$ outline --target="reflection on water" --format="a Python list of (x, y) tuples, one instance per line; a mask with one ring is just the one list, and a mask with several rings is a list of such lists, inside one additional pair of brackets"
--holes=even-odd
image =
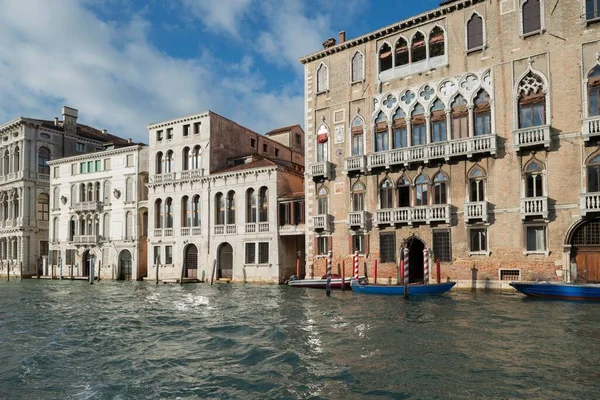
[(442, 297), (412, 300), (335, 292), (327, 299), (324, 292), (278, 286), (218, 285), (157, 286), (134, 282), (101, 282), (92, 286), (83, 282), (26, 280), (21, 282), (0, 282), (0, 398), (21, 399), (43, 398), (102, 399), (160, 398), (323, 399), (403, 398), (426, 399), (531, 398), (595, 398), (600, 388), (600, 304), (526, 300), (519, 295), (452, 292)]

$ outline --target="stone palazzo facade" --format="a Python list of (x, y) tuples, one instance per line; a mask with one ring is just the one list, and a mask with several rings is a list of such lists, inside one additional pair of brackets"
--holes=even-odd
[(324, 274), (327, 249), (333, 249), (334, 264), (345, 262), (348, 277), (353, 250), (359, 249), (362, 274), (373, 275), (373, 262), (379, 262), (378, 278), (395, 282), (400, 248), (410, 248), (410, 282), (424, 281), (424, 252), (441, 262), (443, 280), (449, 278), (467, 285), (499, 287), (512, 280), (600, 281), (600, 54), (600, 26), (597, 2), (532, 0), (470, 1), (445, 1), (440, 7), (347, 41), (343, 31), (338, 40), (328, 38), (323, 49), (300, 59), (305, 68), (306, 192), (306, 217), (308, 224), (306, 247), (307, 274), (317, 276)]

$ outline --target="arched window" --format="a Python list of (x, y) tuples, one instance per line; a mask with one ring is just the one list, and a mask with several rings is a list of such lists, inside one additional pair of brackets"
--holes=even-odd
[(38, 173), (45, 174), (49, 174), (50, 172), (50, 168), (47, 163), (50, 161), (50, 151), (48, 148), (44, 147), (40, 147), (38, 151)]
[(236, 214), (235, 193), (234, 191), (229, 191), (227, 197), (227, 224), (235, 224), (236, 222), (236, 218), (235, 220)]
[(468, 114), (467, 103), (462, 95), (458, 95), (455, 99), (452, 104), (452, 109), (451, 113), (452, 121), (452, 130), (451, 134), (453, 139), (458, 139), (465, 138), (469, 137)]
[(433, 184), (434, 194), (433, 204), (447, 204), (447, 176), (443, 173), (438, 173), (434, 178)]
[(447, 140), (447, 130), (445, 108), (445, 106), (438, 98), (433, 104), (431, 108), (431, 114), (430, 118), (431, 124), (431, 139), (432, 143), (441, 142)]
[(102, 200), (100, 196), (100, 183), (98, 182), (97, 181), (94, 185), (94, 200), (96, 201), (100, 201)]
[(75, 217), (76, 216), (72, 216), (69, 222), (68, 240), (73, 242), (73, 237), (75, 236), (77, 231), (76, 229), (77, 221)]
[(53, 232), (52, 237), (52, 241), (54, 242), (58, 242), (59, 238), (59, 219), (60, 218), (56, 217), (53, 219), (52, 232)]
[(165, 163), (165, 173), (169, 173), (173, 172), (174, 164), (174, 154), (172, 150), (168, 150), (166, 154)]
[(483, 47), (483, 18), (475, 12), (471, 17), (467, 23), (467, 50), (473, 50), (478, 49)]
[(162, 152), (158, 152), (156, 155), (155, 169), (155, 173), (158, 174), (162, 174), (163, 172), (163, 154)]
[(80, 186), (79, 201), (82, 202), (86, 201), (86, 185), (83, 183), (81, 183)]
[(181, 200), (181, 226), (186, 228), (191, 226), (191, 206), (190, 201), (188, 196), (183, 196)]
[(586, 0), (585, 6), (586, 8), (586, 20), (589, 21), (594, 20), (600, 18), (600, 0)]
[(356, 212), (365, 210), (365, 186), (362, 182), (358, 182), (353, 185), (352, 191), (352, 211)]
[(53, 209), (55, 209), (55, 210), (60, 208), (60, 189), (59, 187), (55, 187), (53, 191)]
[(363, 63), (363, 56), (361, 52), (356, 52), (352, 58), (351, 67), (352, 68), (351, 73), (351, 78), (352, 82), (356, 82), (364, 80)]
[(257, 223), (258, 198), (258, 194), (251, 188), (246, 191), (246, 223)]
[(323, 64), (321, 64), (317, 70), (317, 93), (319, 93), (324, 92), (328, 90), (328, 67)]
[(415, 181), (415, 206), (421, 206), (428, 205), (428, 189), (429, 183), (427, 178), (423, 175), (419, 175)]
[(131, 240), (133, 239), (133, 224), (134, 226), (133, 216), (132, 212), (127, 212), (126, 215), (125, 231), (125, 235), (126, 239)]
[(407, 137), (407, 130), (406, 115), (402, 109), (398, 108), (398, 109), (393, 116), (393, 137), (392, 144), (394, 149), (402, 148), (406, 148), (408, 146)]
[(523, 34), (532, 33), (541, 30), (541, 13), (540, 0), (524, 0), (522, 3), (522, 30)]
[(406, 39), (400, 37), (396, 43), (395, 50), (395, 66), (400, 66), (405, 65), (409, 63), (409, 59), (408, 46)]
[(128, 202), (133, 202), (134, 200), (134, 185), (133, 178), (129, 176), (126, 180), (125, 201)]
[(426, 145), (426, 140), (425, 111), (424, 107), (421, 104), (417, 103), (412, 113), (411, 118), (412, 140), (412, 146), (422, 145)]
[(159, 229), (163, 228), (163, 213), (162, 200), (160, 199), (156, 199), (155, 204), (155, 229)]
[(38, 213), (38, 221), (49, 221), (49, 196), (46, 194), (40, 194), (38, 197), (38, 205), (37, 209)]
[(9, 165), (10, 157), (9, 150), (6, 150), (4, 154), (3, 161), (3, 174), (6, 175), (10, 173), (10, 169)]
[[(16, 146), (14, 152), (14, 171), (17, 172), (20, 170), (20, 150), (18, 146)], [(47, 169), (47, 172), (45, 173), (49, 174), (49, 166), (46, 165)]]
[(94, 193), (93, 185), (92, 183), (88, 183), (87, 186), (87, 190), (86, 197), (87, 201), (93, 201), (93, 191)]
[(110, 215), (109, 213), (105, 213), (103, 217), (103, 236), (106, 240), (107, 239), (110, 237)]
[[(13, 209), (14, 213), (13, 214), (15, 218), (20, 217), (19, 197), (19, 196), (20, 195), (16, 194), (13, 202), (14, 210)], [(47, 205), (47, 202), (46, 203)], [(47, 219), (46, 220), (47, 222)]]
[(218, 192), (215, 196), (215, 211), (216, 221), (215, 225), (224, 225), (225, 223), (225, 199), (222, 193)]
[(482, 169), (478, 167), (474, 167), (469, 174), (469, 200), (472, 202), (480, 202), (485, 201), (485, 182), (486, 176)]
[(327, 161), (328, 157), (328, 147), (327, 145), (328, 141), (329, 131), (326, 125), (322, 124), (319, 128), (317, 132), (317, 136), (316, 153), (317, 162), (322, 162)]
[(410, 207), (410, 181), (403, 175), (398, 181), (397, 185), (398, 199), (398, 207)]
[(380, 209), (386, 209), (393, 208), (393, 183), (388, 179), (386, 179), (381, 183), (379, 193), (380, 191)]
[(107, 180), (107, 181), (104, 182), (103, 191), (103, 200), (104, 204), (110, 204), (111, 194), (111, 182)]
[(392, 55), (391, 48), (388, 43), (384, 43), (381, 47), (379, 51), (379, 72), (383, 72), (387, 70), (392, 68)]
[(201, 213), (200, 215), (201, 207), (200, 197), (199, 195), (195, 195), (192, 200), (192, 225), (193, 227), (197, 227), (201, 226)]
[(192, 159), (191, 168), (194, 169), (200, 169), (201, 167), (201, 148), (198, 144), (193, 148), (192, 155)]
[(389, 149), (389, 143), (388, 126), (387, 119), (384, 113), (380, 112), (377, 117), (375, 121), (375, 152), (385, 151)]
[(411, 55), (412, 55), (411, 59), (412, 63), (415, 63), (426, 59), (426, 49), (425, 36), (420, 32), (416, 32), (412, 39), (411, 46)]
[(186, 146), (183, 150), (182, 155), (182, 171), (186, 171), (190, 169), (190, 163), (191, 159), (190, 148)]
[(173, 205), (172, 198), (168, 197), (165, 201), (165, 228), (173, 228)]
[(322, 187), (321, 187), (318, 193), (317, 202), (318, 213), (319, 215), (328, 214), (328, 192), (326, 188)]
[(600, 116), (600, 65), (596, 65), (590, 72), (588, 75), (588, 117), (596, 116)]
[(259, 222), (268, 222), (269, 198), (268, 200), (269, 192), (268, 188), (264, 187), (262, 187), (259, 192)]
[(530, 71), (521, 81), (519, 85), (519, 128), (527, 128), (535, 126), (545, 125), (546, 121), (546, 105), (544, 89), (544, 84), (542, 78)]
[(587, 164), (587, 192), (590, 193), (596, 192), (600, 192), (600, 153), (590, 159)]
[(484, 135), (491, 134), (491, 124), (490, 101), (489, 95), (486, 91), (482, 89), (478, 93), (474, 100), (474, 108), (475, 136), (479, 136)]
[(437, 26), (430, 32), (429, 45), (429, 57), (431, 58), (445, 55), (445, 45), (444, 30)]
[(540, 197), (544, 196), (543, 181), (543, 177), (544, 167), (538, 160), (533, 160), (527, 164), (525, 168), (525, 192), (526, 190), (525, 197), (529, 198), (536, 197)]
[(358, 156), (364, 154), (363, 145), (363, 122), (361, 118), (357, 116), (353, 119), (351, 128), (352, 142), (352, 156)]
[(70, 204), (72, 208), (77, 202), (77, 186), (75, 185), (71, 185), (70, 194)]

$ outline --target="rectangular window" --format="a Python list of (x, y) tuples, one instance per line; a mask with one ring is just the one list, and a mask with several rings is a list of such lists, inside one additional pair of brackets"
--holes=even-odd
[(461, 115), (463, 116), (453, 117), (452, 120), (452, 138), (455, 139), (465, 138), (469, 137), (468, 126), (468, 115)]
[(375, 132), (375, 152), (379, 152), (388, 150), (389, 146), (388, 131), (386, 130), (386, 131)]
[(358, 249), (359, 254), (364, 254), (365, 252), (365, 236), (362, 234), (352, 235), (352, 251), (354, 251)]
[(520, 279), (520, 270), (516, 269), (501, 269), (499, 270), (500, 276), (500, 280), (505, 281), (519, 281)]
[(357, 156), (362, 155), (364, 154), (363, 149), (363, 135), (361, 134), (354, 134), (356, 135), (352, 135), (352, 156)]
[(245, 248), (245, 264), (255, 264), (256, 256), (256, 244), (254, 243), (246, 243)]
[(256, 146), (256, 140), (253, 138), (251, 138), (250, 141), (250, 146), (253, 148), (257, 147)]
[(594, 20), (598, 18), (600, 18), (600, 14), (599, 10), (600, 6), (600, 0), (586, 0), (586, 20), (591, 21), (589, 20)]
[(76, 151), (79, 152), (85, 152), (85, 143), (77, 142), (76, 145)]
[(490, 112), (486, 112), (484, 113), (475, 113), (475, 136), (478, 136), (490, 134), (491, 133)]
[(161, 130), (157, 130), (156, 133), (156, 140), (158, 141), (162, 141), (163, 139), (163, 131)]
[(168, 245), (166, 246), (165, 247), (165, 264), (170, 265), (173, 263), (172, 260), (172, 246)]
[(200, 122), (196, 122), (196, 124), (195, 122), (193, 126), (194, 128), (194, 134), (199, 134), (200, 132), (200, 127), (201, 123)]
[(268, 146), (267, 144), (263, 144), (263, 152), (268, 152)]
[(275, 149), (274, 152), (276, 157), (280, 156), (279, 155), (279, 149)]
[(527, 241), (526, 245), (527, 251), (536, 252), (546, 252), (546, 226), (527, 226), (526, 229), (526, 241)]
[(79, 170), (78, 169), (78, 165), (76, 164), (71, 164), (71, 175), (77, 175)]
[(104, 171), (109, 171), (111, 168), (111, 159), (105, 159), (104, 162)]
[(300, 134), (296, 134), (295, 136), (296, 140), (296, 145), (301, 146), (302, 144), (302, 138)]
[(436, 259), (442, 262), (448, 262), (452, 261), (451, 233), (450, 230), (433, 230), (433, 253)]
[[(47, 241), (40, 241), (40, 255), (45, 255), (47, 256), (49, 252), (49, 242)], [(56, 263), (57, 264), (58, 264), (58, 260), (56, 259), (52, 261)]]
[(540, 126), (545, 124), (545, 102), (536, 102), (538, 103), (519, 104), (519, 124), (520, 128), (527, 128), (535, 126)]
[(83, 162), (81, 163), (80, 164), (80, 174), (84, 174), (87, 173), (87, 163)]
[(317, 238), (317, 255), (327, 255), (328, 249), (328, 247), (329, 237), (325, 236), (322, 236)]
[(188, 124), (184, 125), (183, 126), (183, 136), (188, 136), (189, 134), (190, 129), (190, 125)]
[(49, 221), (49, 203), (44, 201), (38, 201), (37, 205), (38, 217), (38, 221)]
[(487, 252), (487, 229), (472, 229), (469, 231), (470, 237), (470, 252)]
[(408, 146), (407, 139), (407, 129), (405, 128), (396, 128), (395, 130), (394, 128), (393, 144), (393, 148), (396, 149), (401, 148), (405, 148)]
[(396, 236), (395, 232), (387, 232), (383, 233), (380, 233), (380, 259), (382, 263), (395, 262), (396, 260)]
[(95, 172), (95, 168), (94, 170), (95, 165), (93, 161), (89, 161), (88, 164), (88, 172), (91, 173)]
[(259, 245), (258, 263), (261, 264), (268, 264), (269, 262), (269, 243), (267, 242), (260, 242)]
[(154, 264), (157, 265), (161, 263), (161, 247), (159, 246), (154, 246)]
[(60, 171), (59, 167), (54, 167), (53, 170), (53, 176), (54, 178), (58, 178), (60, 175)]
[(422, 145), (426, 144), (426, 129), (425, 125), (413, 125), (412, 128), (412, 146)]
[(173, 138), (173, 128), (167, 128), (166, 131), (166, 136), (167, 140), (169, 140)]
[(431, 131), (432, 137), (432, 142), (437, 143), (435, 142), (439, 142), (446, 141), (446, 121), (435, 121), (433, 122), (432, 123), (432, 133)]
[(95, 171), (98, 172), (102, 171), (102, 161), (100, 160), (96, 160), (95, 163)]
[(134, 163), (134, 158), (133, 154), (131, 154), (126, 156), (126, 166), (129, 167), (133, 167)]

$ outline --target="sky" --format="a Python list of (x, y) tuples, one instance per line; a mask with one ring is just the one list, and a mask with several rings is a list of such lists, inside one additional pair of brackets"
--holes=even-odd
[(279, 127), (304, 123), (304, 96), (303, 67), (297, 60), (322, 48), (322, 42), (344, 30), (350, 39), (436, 7), (440, 0), (92, 0), (0, 0), (0, 125), (22, 116), (43, 119), (60, 118), (62, 105), (79, 109), (79, 121), (119, 136), (148, 143), (146, 126), (152, 123), (211, 110), (260, 133)]

